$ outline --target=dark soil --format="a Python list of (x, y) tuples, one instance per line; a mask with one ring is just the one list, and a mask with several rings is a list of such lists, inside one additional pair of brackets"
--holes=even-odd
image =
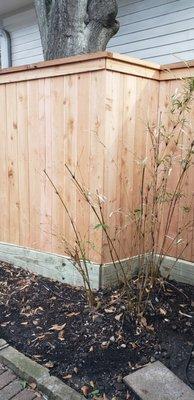
[(97, 308), (91, 311), (87, 306), (83, 290), (48, 280), (2, 263), (0, 270), (0, 337), (4, 339), (17, 349), (38, 362), (50, 368), (51, 373), (62, 379), (69, 385), (91, 398), (105, 394), (103, 400), (112, 399), (138, 399), (132, 393), (128, 392), (122, 381), (123, 377), (151, 361), (159, 360), (194, 389), (194, 360), (191, 356), (194, 344), (194, 331), (192, 315), (194, 308), (194, 287), (173, 282), (166, 282), (163, 289), (159, 283), (150, 299), (149, 306), (144, 319), (137, 320), (128, 313), (118, 290), (106, 291), (96, 293), (97, 301)]

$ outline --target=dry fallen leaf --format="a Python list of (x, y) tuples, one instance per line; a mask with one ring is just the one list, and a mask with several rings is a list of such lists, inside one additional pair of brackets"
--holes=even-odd
[(130, 343), (133, 349), (135, 349), (139, 346), (134, 342), (132, 342)]
[(43, 399), (42, 398), (42, 395), (40, 393), (36, 393), (36, 397), (39, 398)]
[(50, 361), (46, 363), (43, 365), (47, 368), (53, 368), (54, 367), (54, 363)]
[(38, 311), (44, 311), (44, 309), (40, 306), (38, 307), (34, 310), (35, 315)]
[(127, 400), (132, 400), (132, 398), (129, 392), (127, 390), (126, 399)]
[(8, 321), (1, 324), (2, 327), (6, 327), (10, 322), (11, 321)]
[(81, 389), (81, 390), (84, 395), (84, 396), (88, 396), (88, 395), (90, 392), (90, 388), (88, 386), (84, 385)]
[(159, 310), (161, 315), (166, 315), (167, 313), (167, 311), (165, 309), (161, 308)]
[(30, 284), (26, 284), (26, 285), (19, 289), (21, 291), (30, 286), (28, 285)]
[(105, 341), (101, 343), (101, 348), (103, 349), (107, 349), (109, 345), (109, 342)]
[(58, 339), (61, 341), (64, 341), (65, 340), (64, 335), (65, 331), (64, 333), (64, 330), (61, 330), (58, 335)]
[(63, 378), (65, 380), (71, 379), (72, 377), (72, 375), (70, 374), (66, 375), (64, 375)]
[(35, 340), (31, 341), (33, 342), (37, 340), (41, 340), (45, 338), (45, 334), (37, 336)]
[(145, 317), (141, 317), (141, 320), (140, 321), (142, 326), (147, 327), (147, 321)]
[(117, 310), (116, 309), (115, 307), (110, 307), (103, 310), (107, 313), (113, 313)]
[(190, 318), (192, 319), (192, 315), (187, 314), (182, 312), (179, 310), (179, 314), (185, 317)]
[(117, 315), (116, 314), (115, 318), (117, 321), (121, 321), (120, 320), (123, 314), (122, 313)]
[(68, 314), (67, 313), (67, 317), (71, 317), (76, 316), (80, 314), (80, 312), (72, 312)]
[(66, 323), (65, 323), (62, 325), (55, 324), (48, 330), (61, 331), (62, 331), (66, 325)]
[(31, 358), (39, 359), (43, 357), (40, 355), (32, 355), (34, 356)]
[(154, 332), (154, 328), (153, 325), (147, 325), (146, 328), (147, 331), (150, 332)]
[(100, 317), (102, 317), (102, 314), (101, 314), (97, 313), (99, 314), (94, 314), (92, 317), (93, 322)]
[(36, 383), (32, 382), (34, 383), (31, 383), (29, 384), (30, 388), (34, 390), (34, 388), (35, 390), (37, 386)]

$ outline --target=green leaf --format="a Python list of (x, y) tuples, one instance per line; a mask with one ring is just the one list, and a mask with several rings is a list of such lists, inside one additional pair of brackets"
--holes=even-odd
[(91, 392), (91, 395), (94, 396), (99, 396), (100, 395), (100, 391), (99, 390), (95, 390)]
[(23, 380), (20, 380), (20, 383), (22, 387), (22, 389), (25, 389), (27, 385), (27, 382)]
[(97, 224), (94, 228), (95, 229), (100, 229), (98, 228), (107, 229), (108, 227), (108, 225), (104, 224), (99, 224), (101, 223)]

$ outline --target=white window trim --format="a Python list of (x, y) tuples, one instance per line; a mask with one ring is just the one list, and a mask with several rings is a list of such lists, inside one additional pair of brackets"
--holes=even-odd
[(9, 34), (7, 31), (0, 27), (0, 32), (1, 50), (1, 68), (7, 68), (11, 67), (12, 63), (11, 56), (11, 39)]

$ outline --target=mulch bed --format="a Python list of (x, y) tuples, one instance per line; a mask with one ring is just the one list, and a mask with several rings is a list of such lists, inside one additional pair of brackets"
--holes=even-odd
[(194, 343), (194, 333), (193, 320), (191, 316), (194, 309), (194, 292), (193, 287), (173, 282), (166, 282), (163, 290), (159, 284), (149, 301), (149, 306), (144, 319), (138, 321), (127, 312), (122, 298), (117, 290), (96, 292), (97, 306), (95, 310), (90, 310), (87, 305), (83, 290), (79, 288), (73, 288), (64, 284), (57, 283), (6, 264), (1, 262), (0, 273), (0, 337), (4, 339), (17, 349), (38, 362), (48, 367), (52, 373), (89, 398), (97, 398), (101, 395), (103, 399), (134, 400), (138, 398), (128, 391), (122, 380), (124, 376), (146, 364), (151, 361), (160, 360), (177, 375), (194, 389), (194, 363), (191, 355)]

